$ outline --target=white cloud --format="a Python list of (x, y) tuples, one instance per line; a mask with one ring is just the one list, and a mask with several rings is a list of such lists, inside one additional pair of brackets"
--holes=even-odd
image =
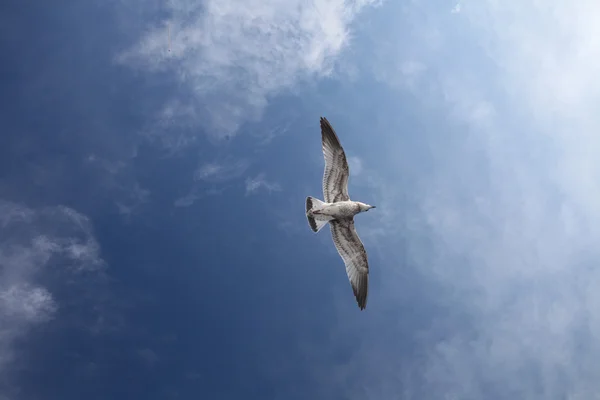
[[(171, 17), (169, 22), (152, 28), (131, 48), (121, 53), (117, 58), (118, 62), (150, 72), (167, 71), (175, 76), (190, 89), (190, 104), (182, 105), (178, 99), (176, 108), (171, 101), (165, 107), (162, 120), (167, 120), (174, 114), (179, 119), (191, 118), (202, 126), (210, 136), (223, 138), (234, 135), (243, 122), (259, 118), (270, 97), (290, 88), (304, 79), (327, 75), (332, 71), (336, 58), (349, 43), (349, 27), (360, 10), (376, 2), (369, 0), (315, 0), (311, 1), (253, 0), (244, 2), (209, 0), (201, 3), (181, 0), (164, 3)], [(169, 31), (171, 39), (171, 52), (168, 43)]]
[(26, 334), (31, 328), (52, 318), (60, 306), (54, 298), (49, 288), (45, 287), (38, 276), (48, 268), (60, 268), (63, 273), (68, 272), (75, 274), (84, 271), (96, 271), (104, 265), (99, 255), (99, 246), (94, 237), (89, 220), (84, 216), (69, 208), (63, 207), (53, 207), (36, 210), (0, 199), (0, 373), (5, 370), (15, 355), (14, 341)]
[[(588, 1), (573, 4), (560, 1), (499, 2), (490, 0), (462, 2), (459, 16), (412, 2), (409, 22), (393, 24), (411, 27), (410, 43), (399, 43), (394, 54), (383, 40), (387, 55), (397, 54), (388, 66), (392, 71), (375, 70), (377, 76), (392, 76), (405, 59), (418, 59), (425, 64), (427, 72), (410, 92), (425, 111), (442, 113), (431, 117), (442, 121), (443, 130), (430, 145), (434, 157), (428, 173), (401, 170), (417, 179), (416, 190), (408, 194), (419, 208), (406, 217), (393, 205), (402, 204), (406, 188), (394, 183), (403, 165), (397, 159), (381, 161), (393, 170), (374, 185), (392, 212), (379, 241), (386, 248), (381, 252), (381, 296), (374, 292), (372, 299), (382, 308), (398, 306), (407, 269), (418, 271), (445, 291), (431, 293), (447, 303), (448, 312), (459, 315), (431, 317), (428, 326), (410, 334), (423, 352), (413, 366), (404, 364), (402, 349), (395, 348), (394, 338), (381, 345), (363, 343), (350, 363), (361, 366), (360, 371), (343, 369), (338, 382), (358, 382), (352, 388), (356, 398), (461, 398), (594, 399), (600, 391), (600, 371), (595, 362), (600, 356), (599, 294), (600, 226), (600, 85), (595, 73), (600, 69), (600, 28), (594, 18), (600, 14), (600, 3)], [(404, 316), (378, 312), (379, 327), (407, 334), (399, 325)]]
[(259, 173), (256, 177), (252, 178), (246, 178), (246, 195), (253, 194), (262, 188), (263, 189), (270, 193), (276, 191), (280, 191), (281, 189), (280, 185), (274, 182), (269, 182), (266, 178), (265, 173)]

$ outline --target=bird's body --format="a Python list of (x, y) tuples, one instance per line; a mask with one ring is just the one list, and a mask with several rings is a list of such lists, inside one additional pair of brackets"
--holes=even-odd
[(369, 269), (367, 255), (363, 245), (355, 230), (354, 223), (354, 215), (376, 207), (364, 203), (350, 200), (347, 188), (349, 173), (349, 168), (344, 151), (335, 132), (327, 119), (321, 117), (322, 146), (325, 159), (325, 169), (323, 179), (323, 191), (325, 202), (312, 197), (306, 198), (306, 214), (310, 227), (316, 233), (329, 222), (334, 243), (346, 266), (346, 271), (354, 292), (358, 305), (361, 310), (366, 307), (368, 288), (368, 273)]
[(349, 200), (347, 201), (343, 201), (331, 203), (324, 203), (320, 207), (312, 209), (312, 213), (315, 219), (321, 220), (340, 219), (351, 218), (355, 215), (359, 213), (361, 210), (359, 203), (354, 201)]

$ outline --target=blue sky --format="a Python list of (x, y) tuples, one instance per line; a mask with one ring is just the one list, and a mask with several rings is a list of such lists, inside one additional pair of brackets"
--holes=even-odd
[[(593, 399), (600, 390), (599, 298), (600, 152), (598, 16), (600, 6), (594, 1), (492, 1), (248, 0), (67, 2), (59, 4), (7, 4), (0, 7), (0, 123), (0, 399), (249, 399)], [(378, 207), (375, 211), (357, 217), (357, 229), (369, 253), (371, 268), (369, 307), (360, 313), (327, 229), (314, 236), (304, 217), (305, 196), (321, 197), (322, 160), (318, 118), (325, 115), (337, 130), (351, 164), (350, 196)]]

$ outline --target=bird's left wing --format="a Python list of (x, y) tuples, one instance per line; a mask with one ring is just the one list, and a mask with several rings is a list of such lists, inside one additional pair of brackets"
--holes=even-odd
[(368, 290), (368, 278), (369, 268), (367, 254), (363, 245), (356, 231), (353, 218), (344, 220), (334, 220), (330, 221), (332, 236), (335, 245), (339, 254), (345, 263), (346, 271), (359, 307), (362, 311), (366, 306)]
[(348, 189), (349, 168), (344, 151), (336, 134), (333, 128), (326, 118), (321, 117), (320, 122), (322, 137), (322, 146), (325, 162), (325, 167), (323, 179), (323, 192), (325, 201), (330, 203), (349, 200)]

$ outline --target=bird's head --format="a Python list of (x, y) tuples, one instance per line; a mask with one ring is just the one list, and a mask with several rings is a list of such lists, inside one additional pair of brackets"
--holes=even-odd
[(365, 212), (375, 208), (377, 207), (367, 204), (358, 202), (360, 203), (358, 203), (360, 207), (360, 212)]

